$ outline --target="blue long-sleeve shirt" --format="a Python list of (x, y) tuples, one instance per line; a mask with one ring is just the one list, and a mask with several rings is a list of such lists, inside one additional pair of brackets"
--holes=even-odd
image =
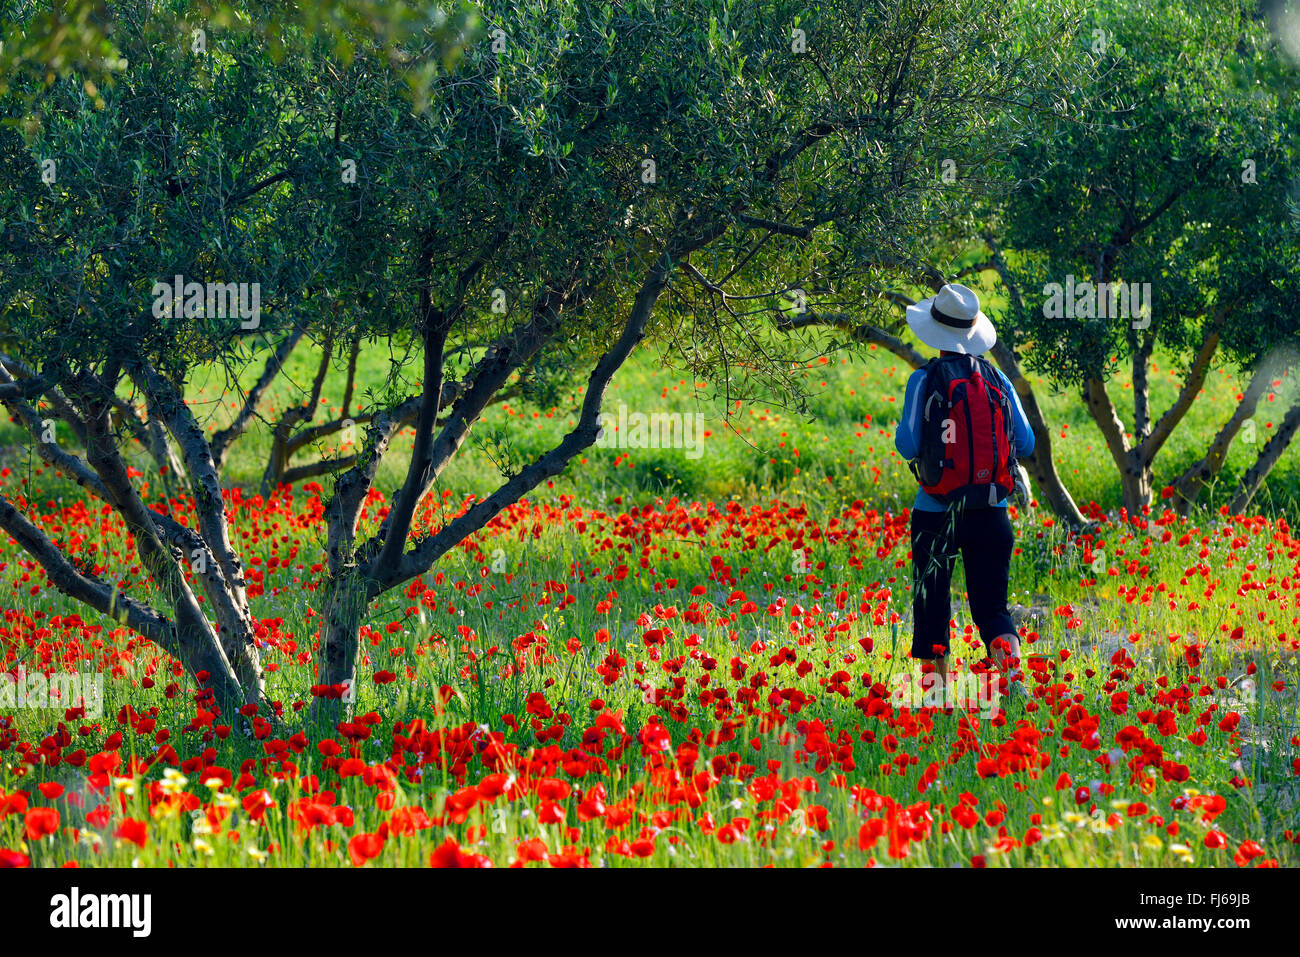
[[(918, 369), (909, 378), (906, 388), (902, 416), (896, 431), (895, 444), (900, 455), (909, 462), (919, 454), (922, 433), (921, 410), (922, 401), (921, 397), (926, 375), (924, 369)], [(1022, 407), (1019, 398), (1007, 377), (995, 367), (994, 369), (1011, 400), (1013, 413), (1013, 431), (1017, 456), (1032, 454), (1035, 443), (1033, 432)], [(913, 510), (941, 512), (948, 507), (918, 487), (913, 506)], [(1006, 508), (1010, 499), (1005, 499), (997, 505)]]

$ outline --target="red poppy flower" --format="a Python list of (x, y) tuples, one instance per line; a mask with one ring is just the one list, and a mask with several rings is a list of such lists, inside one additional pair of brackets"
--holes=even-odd
[(430, 861), (431, 867), (438, 868), (486, 868), (491, 867), (491, 862), (486, 856), (463, 853), (457, 843), (453, 838), (448, 838), (431, 854)]
[(381, 853), (386, 842), (380, 835), (372, 833), (363, 833), (353, 836), (348, 844), (348, 850), (351, 861), (354, 867), (363, 866), (366, 862), (375, 858)]
[(544, 860), (547, 853), (546, 844), (536, 837), (519, 843), (516, 850), (517, 860), (522, 863)]
[(260, 821), (268, 809), (274, 806), (274, 802), (267, 790), (263, 789), (258, 789), (245, 797), (242, 803), (243, 808), (252, 820)]
[(29, 802), (27, 794), (21, 790), (7, 795), (0, 788), (0, 821), (11, 814), (22, 814), (27, 810)]
[(37, 841), (46, 836), (56, 833), (60, 824), (60, 814), (55, 808), (35, 807), (27, 810), (24, 821), (27, 840)]
[(142, 821), (126, 818), (114, 832), (114, 836), (135, 844), (142, 849), (145, 845), (147, 840), (147, 825)]
[(1246, 840), (1240, 846), (1238, 850), (1234, 855), (1234, 862), (1239, 866), (1243, 867), (1248, 865), (1250, 861), (1260, 856), (1264, 855), (1265, 851), (1258, 843), (1252, 840)]

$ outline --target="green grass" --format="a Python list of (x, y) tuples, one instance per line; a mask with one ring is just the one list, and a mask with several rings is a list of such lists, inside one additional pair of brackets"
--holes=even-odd
[[(1011, 600), (1027, 609), (1023, 649), (1055, 662), (1054, 671), (1030, 671), (1036, 697), (1006, 720), (924, 710), (867, 715), (861, 702), (909, 673), (910, 576), (905, 525), (890, 517), (910, 500), (911, 479), (891, 447), (905, 367), (878, 353), (839, 357), (800, 373), (813, 393), (814, 423), (765, 406), (740, 409), (731, 432), (693, 387), (644, 356), (619, 374), (609, 406), (705, 412), (711, 432), (698, 459), (671, 449), (590, 449), (584, 462), (445, 560), (413, 589), (384, 595), (368, 615), (356, 713), (376, 723), (335, 729), (308, 720), (320, 543), (312, 495), (252, 502), (234, 512), (237, 543), (254, 574), (254, 611), (266, 628), (269, 695), (283, 704), (284, 723), (221, 733), (195, 724), (188, 681), (159, 650), (68, 603), (13, 546), (0, 547), (1, 641), (9, 668), (103, 672), (107, 699), (99, 720), (19, 708), (0, 724), (0, 790), (60, 813), (53, 835), (30, 837), (23, 812), (0, 816), (0, 846), (40, 865), (333, 866), (349, 863), (349, 841), (382, 845), (376, 865), (424, 864), (445, 841), (503, 867), (539, 841), (549, 863), (700, 865), (1228, 865), (1245, 841), (1259, 842), (1263, 858), (1294, 865), (1300, 677), (1293, 634), (1300, 545), (1281, 524), (1198, 514), (1190, 524), (1103, 527), (1095, 538), (1070, 542), (1038, 512), (1019, 513)], [(24, 476), (52, 535), (84, 534), (80, 547), (143, 592), (122, 529), (86, 509), (77, 493), (12, 453), (7, 488)], [(1046, 397), (1064, 473), (1079, 500), (1117, 504), (1096, 435), (1069, 397)], [(1183, 432), (1164, 453), (1163, 475), (1192, 459), (1231, 407), (1228, 379), (1215, 373)], [(486, 425), (512, 428), (518, 453), (541, 450), (571, 423), (572, 411), (493, 408)], [(484, 449), (470, 448), (438, 483), (451, 508), (500, 482)], [(1097, 762), (1131, 725), (1188, 779), (1167, 776), (1159, 764), (1134, 774), (1130, 749), (1109, 769)], [(266, 437), (258, 428), (235, 451), (229, 475), (253, 492), (260, 478)], [(958, 577), (955, 586), (958, 672), (981, 667)], [(202, 759), (251, 779), (212, 789), (204, 769), (166, 770), (169, 745), (179, 761)], [(497, 770), (514, 777), (525, 793), (462, 803)], [(305, 349), (275, 393), (281, 405), (313, 370)], [(318, 818), (345, 807), (352, 819), (301, 827), (288, 812), (305, 800)], [(1289, 452), (1271, 480), (1274, 499), (1290, 497), (1295, 457)], [(68, 756), (121, 755), (103, 780)], [(417, 719), (437, 738), (428, 751), (401, 749)], [(1158, 359), (1154, 406), (1167, 404), (1175, 388)], [(642, 738), (663, 726), (669, 751), (642, 754)], [(200, 407), (218, 397), (215, 377), (190, 391)], [(365, 356), (363, 386), (379, 383), (381, 357)], [(1213, 823), (1194, 802), (1211, 794), (1224, 800)], [(902, 856), (890, 854), (890, 831), (914, 833)], [(956, 823), (963, 795), (974, 801), (975, 824)], [(144, 847), (130, 841), (125, 819), (144, 823)], [(1095, 719), (1096, 742), (1066, 733)], [(374, 771), (397, 752), (404, 760), (392, 776)], [(604, 815), (582, 811), (601, 788)], [(401, 481), (396, 465), (381, 476), (381, 490)], [(36, 784), (62, 784), (67, 793), (48, 798)], [(332, 377), (325, 394), (337, 404), (342, 377)], [(672, 629), (661, 644), (646, 644), (656, 626)], [(1118, 691), (1131, 695), (1123, 713), (1111, 710)], [(333, 740), (344, 752), (332, 758), (319, 746)], [(625, 659), (608, 684), (610, 655)], [(1241, 724), (1219, 727), (1230, 710)]]
[[(810, 508), (861, 500), (872, 506), (898, 509), (910, 503), (915, 481), (892, 445), (909, 366), (883, 350), (859, 347), (838, 352), (793, 373), (810, 395), (806, 417), (760, 402), (726, 412), (709, 383), (692, 381), (666, 370), (661, 356), (647, 350), (636, 353), (615, 378), (604, 407), (616, 416), (621, 403), (633, 412), (702, 414), (706, 434), (695, 458), (678, 449), (591, 448), (570, 471), (555, 480), (553, 490), (589, 504), (621, 496), (632, 501), (663, 493), (687, 499), (744, 500), (775, 495), (808, 503)], [(575, 423), (580, 394), (571, 392), (566, 403), (539, 409), (518, 398), (490, 408), (438, 485), (439, 491), (482, 496), (501, 482), (498, 467), (485, 445), (493, 431), (509, 434), (516, 465), (546, 450)], [(1075, 393), (1054, 393), (1041, 376), (1029, 375), (1052, 432), (1058, 470), (1077, 502), (1114, 510), (1121, 504), (1116, 471), (1098, 429)], [(1230, 364), (1214, 366), (1203, 391), (1156, 461), (1156, 489), (1172, 481), (1200, 457), (1233, 410), (1244, 379)], [(262, 404), (261, 417), (235, 444), (225, 472), (226, 481), (255, 493), (260, 487), (271, 443), (268, 427), (288, 405), (305, 401), (320, 353), (303, 342)], [(1201, 502), (1212, 508), (1229, 501), (1238, 481), (1285, 414), (1295, 388), (1284, 381), (1276, 395), (1261, 402), (1253, 423), (1233, 444), (1219, 480)], [(187, 393), (198, 417), (212, 431), (227, 424), (242, 399), (219, 369), (197, 374)], [(1293, 446), (1284, 453), (1256, 498), (1257, 510), (1286, 516), (1300, 493), (1300, 454)], [(390, 352), (371, 343), (361, 352), (352, 415), (385, 388)], [(1172, 404), (1182, 380), (1171, 356), (1156, 354), (1150, 375), (1153, 419)], [(400, 485), (413, 431), (408, 429), (398, 438), (378, 475), (377, 487), (389, 493)], [(7, 420), (0, 428), (0, 442), (9, 445), (3, 462), (18, 470), (35, 469), (34, 458), (24, 454), (25, 434)], [(313, 425), (338, 417), (345, 370), (335, 362)], [(1123, 371), (1108, 386), (1124, 423), (1132, 423), (1132, 383)], [(300, 453), (294, 464), (341, 453), (337, 434)], [(260, 372), (260, 361), (245, 372), (242, 385), (246, 389)], [(809, 355), (826, 344), (816, 339)]]
[[(811, 396), (806, 418), (764, 403), (734, 409), (729, 422), (709, 383), (692, 381), (665, 370), (660, 355), (639, 351), (616, 376), (604, 407), (616, 416), (620, 403), (632, 411), (702, 414), (707, 434), (699, 458), (687, 458), (680, 449), (591, 449), (575, 469), (555, 481), (556, 490), (590, 503), (621, 493), (633, 498), (661, 493), (712, 500), (775, 495), (815, 503), (861, 500), (875, 506), (897, 508), (910, 502), (915, 480), (892, 447), (909, 366), (883, 350), (861, 347), (839, 352), (794, 373)], [(1041, 377), (1030, 375), (1053, 436), (1058, 471), (1078, 503), (1094, 501), (1107, 510), (1120, 507), (1117, 472), (1095, 424), (1075, 393), (1054, 393)], [(1192, 409), (1156, 460), (1157, 489), (1172, 481), (1203, 454), (1214, 435), (1232, 413), (1243, 378), (1231, 365), (1217, 364)], [(574, 393), (566, 405), (536, 409), (519, 400), (491, 408), (476, 431), (508, 430), (520, 457), (542, 453), (574, 424), (580, 395)], [(1265, 398), (1255, 416), (1254, 442), (1245, 431), (1233, 445), (1218, 484), (1202, 500), (1213, 508), (1228, 501), (1239, 479), (1282, 418), (1295, 390), (1285, 385), (1274, 400)], [(490, 457), (472, 440), (439, 483), (457, 495), (489, 493), (501, 479)], [(1285, 452), (1256, 499), (1259, 510), (1285, 515), (1300, 492), (1300, 455), (1293, 447)], [(238, 442), (226, 472), (230, 480), (256, 491), (271, 443), (265, 429), (253, 431)], [(301, 346), (266, 404), (273, 411), (305, 396), (320, 355), (308, 346)], [(1173, 403), (1182, 379), (1171, 357), (1157, 353), (1150, 373), (1153, 420)], [(197, 410), (210, 412), (213, 427), (226, 422), (236, 396), (225, 393), (218, 375), (196, 381), (189, 392)], [(388, 349), (373, 345), (363, 351), (358, 372), (358, 397), (382, 388), (388, 367)], [(379, 475), (380, 489), (397, 488), (411, 433), (408, 429)], [(1109, 386), (1124, 423), (1132, 423), (1132, 382), (1122, 373)], [(336, 404), (343, 391), (343, 369), (332, 369), (324, 394)], [(325, 421), (338, 406), (326, 401), (315, 421)], [(323, 443), (318, 454), (336, 451), (337, 437)]]

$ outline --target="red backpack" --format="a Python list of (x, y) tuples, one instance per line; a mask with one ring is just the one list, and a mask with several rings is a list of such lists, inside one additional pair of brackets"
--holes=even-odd
[(1005, 500), (1014, 490), (1016, 472), (1012, 401), (994, 367), (985, 358), (963, 355), (934, 358), (925, 366), (926, 378), (920, 395), (921, 437), (918, 457), (909, 464), (925, 492), (944, 504), (962, 501), (971, 506), (993, 506)]

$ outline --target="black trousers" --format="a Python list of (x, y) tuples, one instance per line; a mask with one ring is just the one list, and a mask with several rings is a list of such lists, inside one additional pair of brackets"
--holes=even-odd
[(945, 512), (911, 511), (911, 538), (913, 557), (913, 601), (914, 627), (912, 657), (924, 660), (947, 656), (951, 615), (950, 591), (951, 577), (959, 551), (963, 559), (971, 614), (987, 649), (998, 636), (1016, 631), (1007, 609), (1010, 561), (1014, 545), (1014, 535), (1006, 507), (964, 507), (957, 504)]

